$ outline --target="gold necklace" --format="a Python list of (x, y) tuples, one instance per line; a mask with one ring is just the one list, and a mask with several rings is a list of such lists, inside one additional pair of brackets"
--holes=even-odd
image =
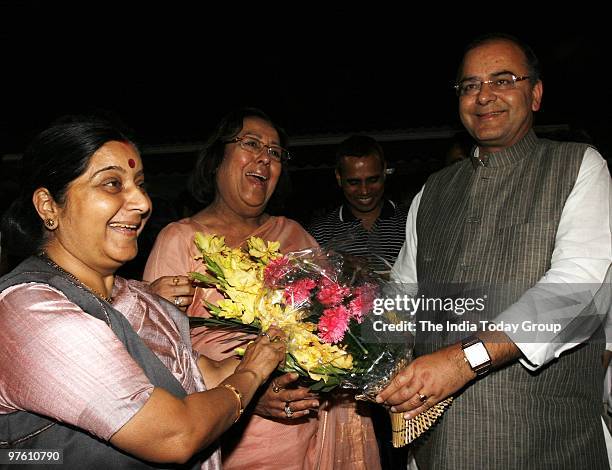
[(86, 284), (79, 279), (71, 273), (67, 271), (52, 260), (44, 250), (39, 255), (40, 258), (44, 260), (47, 264), (56, 269), (78, 285), (84, 288), (97, 297), (109, 303), (109, 304), (113, 302), (112, 297), (103, 295), (99, 292)]

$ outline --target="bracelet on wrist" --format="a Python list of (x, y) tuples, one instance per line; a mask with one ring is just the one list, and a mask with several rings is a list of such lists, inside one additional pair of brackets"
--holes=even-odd
[(244, 412), (243, 399), (242, 393), (234, 386), (226, 383), (216, 388), (225, 388), (231, 391), (236, 398), (237, 399), (238, 409), (238, 413), (236, 418), (233, 423), (235, 423), (239, 420), (243, 413)]

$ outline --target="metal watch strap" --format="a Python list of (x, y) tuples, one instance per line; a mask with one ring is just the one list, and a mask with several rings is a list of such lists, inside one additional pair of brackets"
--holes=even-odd
[(490, 372), (492, 368), (492, 362), (484, 344), (481, 339), (475, 336), (471, 336), (462, 340), (461, 346), (463, 350), (471, 346), (480, 342), (483, 346), (487, 352), (489, 359), (485, 362), (476, 366), (472, 366), (467, 359), (464, 355), (464, 359), (468, 364), (472, 370), (478, 377), (483, 376)]

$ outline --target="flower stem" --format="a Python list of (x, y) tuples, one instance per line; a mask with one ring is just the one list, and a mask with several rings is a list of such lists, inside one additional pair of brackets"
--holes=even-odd
[(348, 329), (347, 332), (352, 339), (354, 340), (357, 345), (366, 355), (369, 353), (368, 351), (357, 338), (351, 331), (352, 330)]

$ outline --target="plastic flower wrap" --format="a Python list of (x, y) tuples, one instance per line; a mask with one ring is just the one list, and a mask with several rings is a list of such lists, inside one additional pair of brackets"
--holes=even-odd
[(253, 236), (249, 239), (244, 250), (227, 247), (223, 237), (196, 233), (195, 241), (206, 269), (205, 273), (189, 273), (193, 279), (217, 288), (225, 297), (216, 304), (205, 302), (211, 318), (191, 318), (192, 326), (228, 327), (254, 333), (267, 330), (273, 323), (287, 334), (287, 358), (284, 372), (295, 372), (311, 380), (310, 388), (314, 390), (328, 391), (336, 387), (351, 388), (371, 397), (388, 381), (400, 363), (409, 359), (412, 346), (412, 335), (406, 334), (403, 341), (387, 342), (384, 334), (376, 334), (373, 324), (378, 317), (372, 313), (375, 299), (382, 297), (389, 283), (373, 273), (358, 259), (319, 249), (311, 249), (281, 255), (278, 242), (267, 242)]
[[(244, 332), (259, 333), (276, 324), (287, 335), (287, 354), (284, 372), (296, 372), (309, 381), (311, 390), (328, 391), (340, 387), (354, 390), (358, 399), (374, 401), (375, 396), (412, 357), (414, 338), (410, 325), (413, 321), (402, 320), (394, 309), (381, 308), (381, 302), (407, 296), (401, 285), (390, 283), (372, 272), (360, 258), (340, 254), (331, 250), (313, 249), (280, 254), (278, 242), (267, 242), (255, 237), (249, 238), (245, 250), (226, 247), (223, 237), (196, 233), (195, 241), (206, 269), (206, 273), (190, 272), (193, 279), (217, 288), (225, 297), (216, 304), (203, 301), (211, 314), (210, 318), (190, 318), (191, 325), (239, 329)], [(450, 397), (409, 420), (405, 420), (401, 412), (390, 412), (394, 447), (401, 447), (411, 442), (431, 427), (452, 401)], [(396, 325), (391, 331), (380, 325)]]

